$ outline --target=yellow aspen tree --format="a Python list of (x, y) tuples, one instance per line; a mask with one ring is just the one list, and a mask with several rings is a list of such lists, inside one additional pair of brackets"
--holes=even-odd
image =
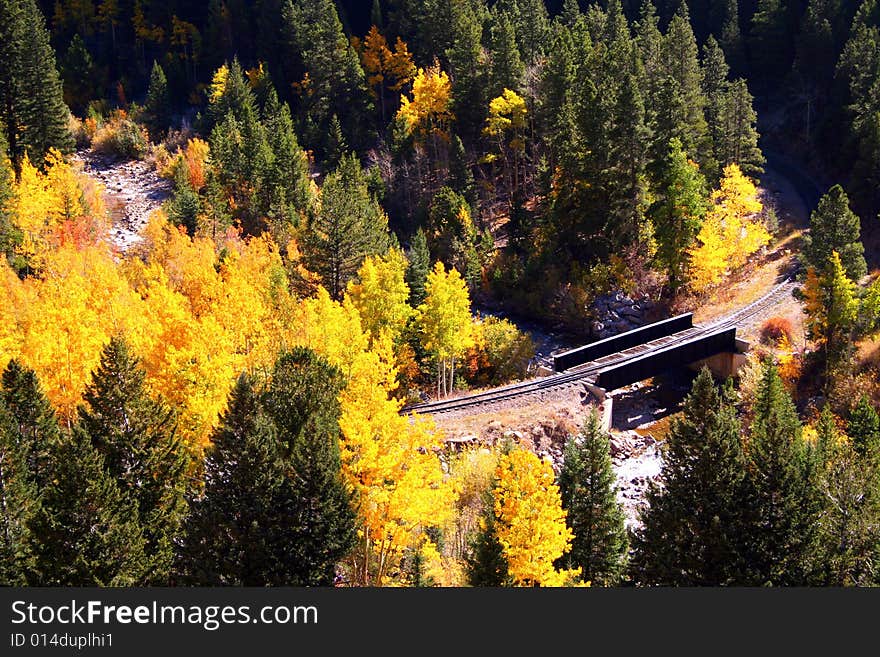
[[(489, 112), (483, 132), (488, 136), (496, 140), (499, 151), (505, 161), (505, 168), (513, 173), (510, 180), (511, 189), (516, 189), (519, 183), (518, 169), (520, 157), (525, 153), (525, 133), (527, 125), (527, 108), (525, 100), (512, 90), (504, 88), (502, 95), (491, 100), (489, 106)], [(491, 161), (495, 156), (486, 156)]]
[(303, 346), (311, 348), (341, 370), (346, 377), (351, 376), (356, 361), (360, 355), (368, 351), (369, 337), (363, 330), (359, 313), (350, 300), (346, 298), (341, 303), (332, 299), (325, 288), (319, 287), (315, 296), (301, 301), (293, 307), (284, 338), (285, 344), (291, 346)]
[(100, 356), (100, 351), (114, 333), (127, 331), (137, 324), (139, 300), (120, 273), (107, 246), (90, 246), (81, 249), (71, 243), (45, 254), (40, 277), (27, 277), (23, 283), (28, 303), (18, 316), (17, 330), (21, 338), (16, 356), (39, 374), (47, 395), (64, 420), (73, 422), (81, 395)]
[(691, 268), (692, 286), (697, 292), (719, 282), (726, 271), (740, 267), (745, 264), (749, 257), (770, 241), (771, 235), (756, 216), (764, 208), (757, 197), (757, 190), (754, 183), (744, 175), (736, 163), (725, 166), (718, 190), (713, 191), (711, 197), (712, 204), (705, 217), (697, 238), (697, 245), (691, 252)]
[(396, 373), (390, 341), (385, 337), (373, 351), (360, 354), (354, 361), (347, 385), (340, 395), (342, 415), (340, 419), (343, 470), (358, 494), (361, 525), (358, 545), (350, 560), (354, 578), (361, 585), (385, 585), (407, 549), (417, 549), (424, 540), (424, 530), (431, 526), (443, 526), (452, 515), (453, 491), (445, 481), (438, 454), (443, 446), (440, 436), (429, 419), (400, 416), (401, 402), (390, 397), (390, 391), (395, 387)]
[(40, 268), (42, 257), (51, 249), (56, 248), (66, 232), (69, 239), (83, 243), (95, 243), (104, 236), (108, 224), (102, 199), (102, 187), (91, 181), (67, 162), (59, 151), (51, 148), (45, 159), (43, 172), (32, 164), (26, 155), (23, 159), (20, 176), (14, 187), (13, 222), (21, 232), (23, 239), (18, 252), (35, 268)]
[(562, 586), (579, 573), (573, 571), (557, 571), (553, 563), (569, 549), (573, 535), (566, 523), (566, 514), (562, 506), (561, 495), (550, 463), (523, 449), (515, 449), (501, 456), (496, 471), (496, 485), (494, 491), (495, 526), (498, 539), (508, 564), (508, 572), (518, 586)]
[(388, 65), (388, 72), (395, 81), (388, 87), (393, 91), (400, 91), (403, 87), (412, 82), (415, 77), (417, 72), (417, 68), (414, 63), (412, 55), (408, 49), (407, 44), (398, 36), (395, 42)]
[(450, 108), (451, 98), (451, 82), (449, 76), (440, 69), (439, 62), (426, 69), (418, 69), (412, 85), (412, 100), (403, 93), (397, 118), (403, 125), (407, 135), (415, 135), (418, 140), (428, 136), (446, 136), (446, 128), (454, 118)]
[(438, 261), (427, 277), (425, 288), (427, 297), (417, 310), (423, 345), (428, 352), (433, 355), (438, 367), (437, 390), (438, 396), (449, 394), (453, 388), (456, 359), (465, 354), (468, 348), (474, 344), (470, 306), (470, 301), (466, 284), (456, 269), (452, 268), (447, 272), (442, 262)]
[(347, 294), (360, 315), (364, 330), (369, 334), (371, 342), (375, 342), (383, 333), (387, 333), (396, 345), (407, 322), (414, 312), (408, 303), (410, 290), (405, 280), (407, 261), (405, 256), (401, 250), (392, 248), (383, 256), (368, 256), (358, 270), (356, 279), (348, 283)]

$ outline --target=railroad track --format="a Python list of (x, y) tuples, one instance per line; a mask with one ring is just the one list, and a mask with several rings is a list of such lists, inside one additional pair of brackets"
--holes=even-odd
[(439, 414), (482, 406), (488, 406), (515, 398), (540, 396), (549, 392), (579, 386), (586, 382), (593, 383), (597, 375), (606, 368), (623, 363), (630, 359), (723, 329), (740, 325), (772, 306), (780, 299), (791, 292), (794, 286), (794, 278), (787, 278), (757, 300), (721, 319), (642, 344), (542, 378), (537, 378), (468, 395), (407, 406), (401, 412), (416, 412), (422, 414)]

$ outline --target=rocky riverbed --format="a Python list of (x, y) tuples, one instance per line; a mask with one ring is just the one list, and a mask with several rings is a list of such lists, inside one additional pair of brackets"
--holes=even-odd
[(124, 252), (142, 239), (140, 233), (148, 221), (151, 213), (162, 205), (171, 195), (172, 187), (170, 182), (159, 177), (152, 164), (145, 161), (114, 159), (88, 149), (78, 151), (72, 159), (82, 163), (84, 172), (105, 187), (105, 201), (112, 220), (111, 240), (120, 251)]

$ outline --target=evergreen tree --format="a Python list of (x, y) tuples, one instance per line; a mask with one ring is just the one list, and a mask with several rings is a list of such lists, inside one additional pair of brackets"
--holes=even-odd
[(162, 67), (154, 60), (151, 72), (148, 90), (144, 108), (147, 115), (147, 122), (151, 137), (157, 141), (163, 133), (168, 130), (171, 119), (171, 111), (170, 98), (166, 76)]
[(850, 438), (858, 456), (869, 460), (880, 458), (880, 416), (866, 396), (862, 395), (858, 402), (851, 411), (848, 419), (846, 433)]
[(724, 125), (722, 118), (730, 85), (728, 78), (729, 69), (723, 51), (714, 37), (710, 35), (703, 47), (702, 67), (703, 71), (703, 90), (706, 100), (705, 115), (713, 145), (712, 164), (711, 170), (707, 170), (707, 176), (715, 180), (720, 176), (720, 164), (724, 157), (720, 151), (724, 143)]
[(364, 72), (357, 54), (345, 35), (333, 0), (287, 0), (282, 6), (281, 21), (293, 51), (288, 58), (301, 62), (302, 67), (297, 76), (287, 76), (299, 86), (299, 111), (300, 127), (298, 134), (302, 135), (306, 146), (315, 151), (320, 162), (326, 159), (330, 121), (335, 114), (339, 119), (345, 141), (352, 149), (359, 150), (368, 145), (373, 135), (369, 118), (373, 113)]
[(804, 290), (807, 317), (805, 323), (807, 335), (818, 344), (820, 357), (825, 366), (826, 384), (826, 392), (833, 390), (835, 375), (851, 369), (854, 350), (854, 333), (858, 316), (858, 305), (855, 295), (856, 286), (847, 276), (840, 258), (835, 250), (818, 275), (814, 270), (809, 270)]
[(51, 451), (60, 438), (58, 422), (54, 412), (43, 392), (35, 372), (21, 365), (17, 360), (13, 359), (7, 365), (2, 374), (2, 398), (21, 447), (30, 475), (39, 490), (43, 490), (51, 480), (50, 465)]
[(547, 41), (550, 30), (550, 23), (547, 9), (543, 0), (499, 0), (496, 7), (508, 16), (513, 25), (522, 59), (528, 65), (533, 63), (546, 52)]
[(205, 487), (202, 495), (191, 499), (176, 557), (175, 569), (181, 582), (185, 584), (255, 586), (301, 584), (294, 565), (285, 560), (291, 547), (288, 543), (294, 531), (293, 520), (284, 513), (291, 504), (291, 490), (274, 425), (266, 415), (248, 377), (242, 374), (230, 394), (228, 406), (211, 438), (211, 444), (206, 453), (204, 472)]
[(80, 34), (75, 34), (63, 59), (62, 68), (64, 99), (72, 111), (80, 115), (84, 113), (88, 104), (95, 96), (95, 83), (96, 73), (94, 61), (86, 46)]
[(15, 224), (13, 204), (15, 191), (13, 186), (14, 180), (14, 174), (10, 160), (7, 156), (7, 147), (4, 129), (0, 125), (0, 257), (5, 256), (9, 265), (16, 270), (23, 266), (22, 259), (16, 248), (22, 243), (23, 235)]
[(758, 146), (759, 135), (756, 129), (757, 115), (753, 107), (753, 99), (744, 80), (740, 78), (733, 81), (724, 97), (719, 118), (720, 124), (720, 144), (716, 143), (715, 148), (719, 164), (722, 168), (732, 163), (738, 164), (744, 173), (752, 175), (763, 173), (764, 156)]
[(828, 586), (870, 585), (874, 582), (877, 551), (880, 546), (880, 493), (877, 464), (861, 457), (854, 444), (838, 431), (834, 417), (827, 406), (823, 410), (817, 426), (817, 441), (822, 458), (820, 488), (822, 499), (822, 508), (818, 518), (818, 545), (815, 556), (814, 582), (818, 584)]
[(338, 169), (327, 176), (322, 187), (320, 207), (311, 218), (303, 245), (308, 267), (322, 277), (324, 284), (334, 299), (340, 299), (347, 283), (355, 274), (366, 256), (384, 253), (388, 247), (387, 218), (376, 200), (370, 195), (364, 173), (354, 154), (343, 157)]
[(512, 581), (508, 571), (508, 567), (503, 548), (495, 530), (495, 521), (491, 494), (488, 494), (487, 508), (483, 521), (483, 525), (476, 535), (471, 545), (471, 552), (464, 558), (468, 585), (475, 587), (493, 587), (512, 586)]
[(776, 84), (788, 71), (791, 64), (791, 32), (788, 28), (788, 21), (785, 4), (779, 0), (758, 0), (756, 9), (753, 16), (749, 36), (749, 57), (755, 80), (766, 88), (771, 84)]
[(704, 368), (697, 377), (683, 407), (683, 417), (674, 422), (664, 444), (664, 458), (659, 482), (650, 486), (641, 516), (642, 526), (633, 535), (632, 577), (636, 583), (648, 584), (696, 586), (738, 585), (746, 582), (746, 564), (740, 540), (744, 499), (747, 491), (745, 462), (739, 435), (740, 428), (733, 407), (722, 399), (708, 370)]
[(189, 236), (194, 236), (198, 228), (198, 218), (201, 206), (199, 197), (191, 185), (185, 167), (178, 167), (174, 177), (173, 195), (168, 206), (168, 218), (173, 224), (185, 227)]
[(666, 83), (667, 91), (675, 97), (666, 99), (665, 115), (655, 128), (655, 144), (660, 153), (664, 152), (671, 138), (676, 137), (680, 140), (684, 149), (702, 164), (711, 150), (707, 126), (704, 114), (705, 99), (702, 88), (702, 73), (699, 63), (696, 41), (685, 11), (677, 14), (672, 18), (662, 44), (662, 59), (666, 74), (674, 84)]
[(477, 192), (473, 174), (470, 167), (463, 142), (457, 135), (453, 135), (451, 141), (449, 176), (447, 185), (456, 192), (464, 197), (472, 208), (476, 208), (477, 198)]
[(623, 512), (616, 498), (615, 476), (610, 457), (608, 435), (601, 430), (598, 415), (594, 410), (588, 417), (579, 436), (569, 438), (566, 444), (562, 470), (558, 476), (563, 508), (567, 511), (566, 522), (574, 535), (569, 553), (563, 555), (560, 567), (581, 569), (581, 579), (597, 585), (609, 586), (618, 583), (624, 571), (628, 544)]
[(718, 40), (724, 52), (725, 57), (735, 74), (742, 75), (745, 71), (745, 49), (740, 28), (738, 0), (726, 0), (723, 21)]
[(414, 235), (407, 253), (408, 263), (406, 274), (406, 279), (410, 292), (409, 304), (413, 307), (418, 307), (424, 300), (426, 295), (425, 286), (428, 274), (431, 269), (431, 260), (426, 237), (424, 232), (420, 227)]
[(821, 500), (818, 492), (815, 450), (803, 439), (801, 426), (791, 397), (785, 389), (776, 367), (771, 361), (765, 365), (756, 398), (746, 457), (749, 476), (749, 498), (742, 508), (750, 511), (750, 520), (741, 527), (750, 585), (803, 585), (809, 582)]
[(23, 586), (27, 584), (27, 575), (33, 568), (29, 523), (39, 508), (39, 497), (37, 488), (29, 471), (23, 442), (4, 402), (0, 398), (0, 586)]
[(699, 230), (707, 205), (705, 181), (696, 164), (690, 161), (679, 140), (674, 138), (669, 143), (669, 150), (664, 165), (661, 190), (662, 195), (651, 208), (655, 226), (655, 234), (658, 243), (656, 257), (659, 264), (667, 273), (667, 285), (673, 294), (686, 280), (689, 262), (689, 250)]
[(848, 197), (840, 185), (834, 185), (820, 200), (817, 207), (810, 216), (810, 231), (804, 237), (801, 259), (804, 265), (822, 271), (829, 260), (833, 251), (837, 252), (848, 277), (857, 282), (865, 275), (867, 268), (863, 254), (864, 248), (860, 239), (860, 219), (850, 210)]
[(280, 102), (274, 88), (268, 91), (264, 111), (265, 132), (272, 155), (265, 177), (264, 185), (269, 196), (266, 213), (273, 236), (282, 249), (287, 243), (288, 232), (299, 225), (300, 218), (306, 215), (310, 205), (311, 194), (308, 161), (298, 142), (288, 104)]
[(292, 533), (284, 563), (288, 564), (301, 585), (326, 586), (333, 584), (336, 565), (355, 544), (355, 519), (352, 494), (342, 477), (339, 443), (340, 431), (338, 422), (341, 413), (338, 396), (344, 384), (341, 372), (309, 349), (299, 347), (280, 355), (273, 370), (270, 384), (263, 397), (264, 406), (277, 429), (282, 456), (288, 469), (291, 492), (290, 501), (278, 510), (289, 518)]
[(30, 524), (36, 571), (28, 578), (31, 585), (52, 586), (132, 586), (142, 582), (150, 567), (149, 560), (144, 554), (145, 541), (138, 520), (137, 508), (132, 499), (122, 492), (113, 477), (105, 468), (103, 457), (92, 445), (89, 436), (77, 425), (71, 432), (53, 446), (50, 456), (50, 482), (43, 492), (41, 508)]
[(344, 135), (342, 130), (342, 126), (339, 120), (338, 115), (334, 114), (331, 118), (328, 129), (326, 148), (326, 153), (324, 161), (324, 166), (328, 169), (334, 169), (339, 166), (348, 149)]
[(491, 64), (489, 76), (489, 98), (495, 98), (501, 95), (505, 89), (519, 90), (524, 72), (524, 66), (517, 46), (514, 28), (507, 15), (496, 16), (491, 32)]
[(159, 585), (168, 581), (173, 554), (173, 540), (179, 529), (185, 509), (186, 478), (188, 473), (189, 456), (176, 434), (176, 423), (173, 412), (163, 402), (153, 400), (148, 394), (145, 382), (146, 371), (121, 337), (113, 337), (101, 353), (101, 359), (83, 396), (85, 403), (78, 410), (81, 427), (103, 459), (105, 469), (115, 480), (122, 494), (133, 502), (146, 541), (144, 551), (151, 564), (144, 583)]
[(452, 84), (452, 111), (456, 118), (457, 132), (470, 141), (475, 140), (479, 134), (486, 117), (488, 104), (487, 89), (489, 80), (487, 66), (482, 45), (482, 34), (483, 30), (481, 18), (468, 2), (452, 3), (453, 21), (452, 43), (446, 54), (449, 61)]
[(5, 64), (0, 70), (0, 116), (11, 158), (17, 170), (26, 151), (32, 162), (41, 164), (49, 148), (53, 147), (65, 153), (73, 150), (74, 142), (68, 127), (69, 108), (64, 104), (62, 87), (44, 18), (35, 0), (8, 0), (0, 4), (0, 60)]

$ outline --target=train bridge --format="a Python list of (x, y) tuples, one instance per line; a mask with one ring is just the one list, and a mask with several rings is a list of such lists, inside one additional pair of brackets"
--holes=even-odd
[(792, 292), (793, 280), (786, 279), (757, 301), (715, 322), (704, 325), (694, 325), (692, 313), (683, 314), (558, 354), (553, 357), (553, 372), (545, 376), (464, 396), (411, 405), (402, 409), (402, 413), (436, 414), (490, 410), (492, 405), (522, 397), (543, 397), (549, 392), (574, 387), (582, 389), (603, 405), (603, 425), (610, 422), (611, 405), (607, 393), (635, 382), (649, 378), (680, 365), (708, 366), (721, 379), (733, 375), (743, 361), (749, 344), (735, 337), (737, 327), (772, 306), (782, 297)]

